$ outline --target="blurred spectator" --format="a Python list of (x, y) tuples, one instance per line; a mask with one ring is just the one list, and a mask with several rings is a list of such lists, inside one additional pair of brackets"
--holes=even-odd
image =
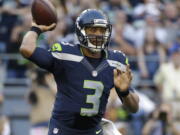
[(143, 126), (147, 119), (147, 118), (151, 112), (155, 109), (155, 104), (151, 99), (146, 96), (148, 95), (146, 95), (141, 92), (137, 91), (140, 101), (139, 104), (139, 111), (137, 113), (133, 114), (131, 114), (131, 120), (129, 121), (131, 128), (132, 132), (131, 135), (141, 135), (141, 133)]
[(76, 17), (80, 12), (82, 7), (80, 7), (80, 0), (66, 0), (66, 7), (68, 7), (70, 8), (67, 8), (68, 12), (68, 14), (72, 17)]
[[(132, 57), (136, 56), (137, 51), (136, 46), (135, 47), (133, 40), (134, 42), (134, 36), (135, 32), (133, 27), (127, 22), (127, 18), (126, 13), (122, 10), (116, 10), (116, 16), (115, 23), (113, 29), (112, 40), (110, 44), (110, 48), (111, 48), (122, 51), (123, 52), (127, 55)], [(132, 61), (130, 61), (131, 69), (137, 69), (136, 62)]]
[(4, 85), (5, 75), (6, 73), (5, 66), (2, 62), (0, 58), (0, 116), (2, 112), (2, 106), (4, 99), (3, 91), (4, 89)]
[(48, 37), (47, 41), (48, 39), (48, 44), (53, 44), (54, 42), (58, 42), (62, 41), (60, 42), (66, 41), (67, 43), (67, 41), (71, 43), (74, 42), (75, 42), (75, 37), (74, 33), (69, 33), (68, 35), (67, 31), (68, 33), (68, 27), (64, 17), (62, 18), (60, 18), (55, 30), (49, 33), (48, 32), (47, 39)]
[(1, 86), (0, 93), (0, 117), (2, 113), (2, 105), (4, 100), (3, 91), (2, 93), (2, 88)]
[(51, 74), (44, 71), (38, 69), (35, 73), (34, 71), (29, 73), (29, 76), (32, 80), (32, 89), (29, 94), (28, 97), (29, 103), (31, 104), (31, 108), (30, 119), (32, 126), (30, 131), (30, 135), (43, 135), (47, 134), (48, 128), (48, 123), (50, 118), (56, 91), (56, 86), (52, 77)]
[(92, 1), (88, 0), (78, 0), (80, 1), (80, 5), (79, 6), (81, 7), (81, 11), (82, 11), (89, 8), (98, 8), (97, 5), (98, 4), (96, 0), (90, 0)]
[(10, 124), (8, 118), (4, 116), (0, 116), (0, 135), (10, 135)]
[[(10, 3), (6, 2), (7, 3), (3, 2), (2, 6), (0, 8), (1, 19), (0, 22), (0, 52), (3, 53), (1, 52), (6, 52), (7, 47), (10, 40), (10, 36), (13, 28), (15, 24), (16, 22), (17, 24), (17, 16), (15, 15), (10, 14), (9, 11), (9, 10), (4, 9), (12, 4), (9, 2)], [(14, 7), (10, 7), (8, 8), (12, 8)]]
[(8, 49), (10, 46), (10, 39), (13, 28), (19, 21), (18, 15), (26, 14), (28, 10), (27, 8), (24, 8), (24, 6), (20, 1), (16, 0), (15, 1), (13, 0), (3, 0), (2, 3), (1, 7), (0, 8), (1, 17), (0, 22), (0, 52), (4, 52), (8, 51)]
[(157, 108), (159, 109), (157, 109), (153, 112), (152, 113), (149, 120), (146, 122), (142, 131), (142, 135), (179, 135), (180, 132), (178, 132), (175, 126), (174, 122), (172, 118), (171, 106), (170, 106), (167, 104), (162, 104)]
[[(16, 0), (7, 0), (2, 2), (2, 6), (0, 8), (1, 17), (0, 22), (0, 52), (3, 53), (18, 53), (18, 51), (19, 45), (21, 41), (20, 38), (20, 30), (22, 31), (27, 27), (23, 27), (23, 22), (22, 24), (21, 18), (25, 16), (23, 16), (21, 15), (26, 15), (29, 9), (26, 4), (28, 4), (25, 1), (21, 0), (22, 1)], [(7, 66), (7, 71), (8, 69), (7, 76), (8, 77), (24, 77), (22, 71), (23, 73), (23, 68), (17, 66), (17, 61), (15, 60), (8, 60), (7, 62), (6, 60)], [(18, 27), (20, 24), (22, 27)], [(16, 70), (13, 69), (18, 69)]]
[(114, 26), (113, 39), (111, 40), (115, 41), (111, 44), (109, 44), (114, 46), (114, 49), (120, 50), (126, 54), (131, 56), (132, 55), (136, 55), (136, 49), (134, 45), (133, 44), (133, 40), (134, 30), (132, 26), (128, 24), (127, 19), (127, 17), (124, 11), (122, 10), (116, 10), (116, 20)]
[(129, 0), (129, 4), (130, 3), (132, 7), (135, 7), (141, 3), (143, 3), (144, 0)]
[[(0, 91), (0, 135), (10, 135), (11, 132), (10, 127), (10, 122), (8, 118), (2, 114), (2, 107), (4, 99), (3, 93), (2, 90), (3, 89), (1, 86)], [(2, 82), (0, 82), (0, 86), (1, 84)], [(0, 80), (1, 81), (1, 78)]]
[(176, 36), (180, 29), (180, 15), (178, 11), (177, 6), (175, 3), (169, 2), (165, 4), (164, 9), (163, 19), (164, 23), (167, 33), (169, 33), (166, 40), (167, 40), (168, 45), (172, 44), (172, 43), (176, 38)]
[[(19, 51), (19, 46), (22, 41), (22, 38), (25, 33), (25, 30), (26, 32), (28, 28), (31, 24), (30, 25), (31, 19), (31, 15), (25, 15), (27, 16), (22, 16), (21, 18), (21, 22), (20, 22), (14, 26), (14, 29), (13, 27), (12, 32), (10, 36), (9, 47), (7, 49), (8, 53), (13, 54), (17, 54)], [(27, 67), (26, 64), (28, 62), (22, 59), (17, 59), (19, 60), (14, 59), (12, 60), (8, 60), (7, 63), (7, 77), (12, 78), (25, 78), (25, 72)]]
[(179, 84), (180, 76), (180, 44), (174, 44), (169, 50), (170, 54), (170, 58), (168, 62), (161, 65), (161, 66), (159, 69), (159, 70), (155, 76), (155, 80), (154, 78), (155, 83), (157, 86), (159, 90), (159, 94), (161, 95), (162, 102), (168, 103), (172, 105), (172, 110), (174, 118), (177, 120), (180, 118), (180, 82)]
[(136, 30), (135, 39), (135, 43), (138, 48), (140, 47), (144, 44), (145, 40), (146, 31), (150, 28), (154, 29), (155, 33), (155, 36), (158, 41), (159, 42), (163, 44), (167, 43), (166, 42), (167, 34), (164, 27), (162, 26), (160, 18), (162, 13), (161, 12), (161, 5), (160, 1), (156, 0), (145, 0), (145, 3), (138, 6), (134, 8), (133, 16), (134, 20), (133, 25), (134, 26)]
[(102, 3), (99, 8), (105, 12), (108, 16), (110, 19), (112, 24), (116, 23), (117, 17), (116, 19), (116, 14), (113, 14), (118, 10), (122, 10), (127, 13), (131, 12), (129, 11), (130, 9), (130, 5), (128, 1), (129, 0), (109, 0), (109, 1)]
[(140, 48), (138, 50), (138, 61), (140, 72), (141, 77), (145, 79), (153, 79), (153, 77), (156, 71), (159, 67), (160, 63), (161, 64), (166, 61), (165, 60), (166, 56), (164, 47), (160, 43), (155, 36), (155, 30), (151, 28), (148, 28), (146, 32), (144, 45)]

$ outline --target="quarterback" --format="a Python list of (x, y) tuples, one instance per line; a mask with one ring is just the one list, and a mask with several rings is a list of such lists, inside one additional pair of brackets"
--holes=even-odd
[[(49, 124), (49, 130), (48, 135), (106, 135), (106, 130), (103, 131), (103, 126), (107, 123), (113, 124), (107, 120), (102, 119), (105, 112), (106, 106), (111, 89), (115, 88), (118, 95), (124, 106), (128, 111), (133, 113), (137, 112), (138, 108), (139, 99), (137, 95), (130, 86), (132, 75), (126, 56), (122, 52), (114, 50), (108, 50), (108, 46), (111, 36), (112, 26), (106, 15), (101, 11), (94, 9), (87, 9), (80, 14), (76, 21), (75, 29), (79, 44), (73, 44), (62, 42), (54, 43), (49, 51), (38, 47), (36, 47), (36, 42), (40, 33), (52, 30), (57, 24), (53, 24), (49, 26), (39, 25), (33, 22), (31, 29), (24, 37), (20, 49), (20, 51), (23, 56), (44, 69), (45, 69), (53, 74), (56, 82), (58, 91), (56, 97), (53, 112)], [(110, 135), (120, 135), (120, 133), (112, 131)]]

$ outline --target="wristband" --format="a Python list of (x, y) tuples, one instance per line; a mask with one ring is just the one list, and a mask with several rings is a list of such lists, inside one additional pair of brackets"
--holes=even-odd
[(120, 92), (122, 91), (118, 88), (116, 86), (115, 89), (119, 97), (127, 97), (128, 96), (130, 92), (129, 87), (126, 91), (122, 92)]
[(42, 30), (40, 28), (33, 26), (30, 28), (30, 31), (32, 31), (36, 32), (38, 36), (42, 33)]

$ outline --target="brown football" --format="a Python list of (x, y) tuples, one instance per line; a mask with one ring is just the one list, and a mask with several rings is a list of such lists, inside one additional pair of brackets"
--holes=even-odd
[(31, 13), (34, 21), (39, 25), (46, 25), (48, 26), (52, 24), (53, 23), (57, 23), (57, 13), (55, 8), (53, 4), (48, 0), (34, 0), (31, 7)]

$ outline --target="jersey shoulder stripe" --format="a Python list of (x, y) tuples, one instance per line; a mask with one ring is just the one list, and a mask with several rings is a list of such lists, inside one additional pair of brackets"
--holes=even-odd
[(80, 62), (83, 58), (83, 56), (80, 56), (72, 54), (64, 53), (52, 52), (52, 55), (56, 58), (60, 60), (72, 61), (76, 62)]
[(52, 45), (50, 50), (53, 57), (60, 60), (72, 61), (76, 62), (80, 62), (83, 58), (83, 57), (78, 46), (79, 45), (72, 44), (65, 42), (61, 42), (59, 43), (55, 43)]

